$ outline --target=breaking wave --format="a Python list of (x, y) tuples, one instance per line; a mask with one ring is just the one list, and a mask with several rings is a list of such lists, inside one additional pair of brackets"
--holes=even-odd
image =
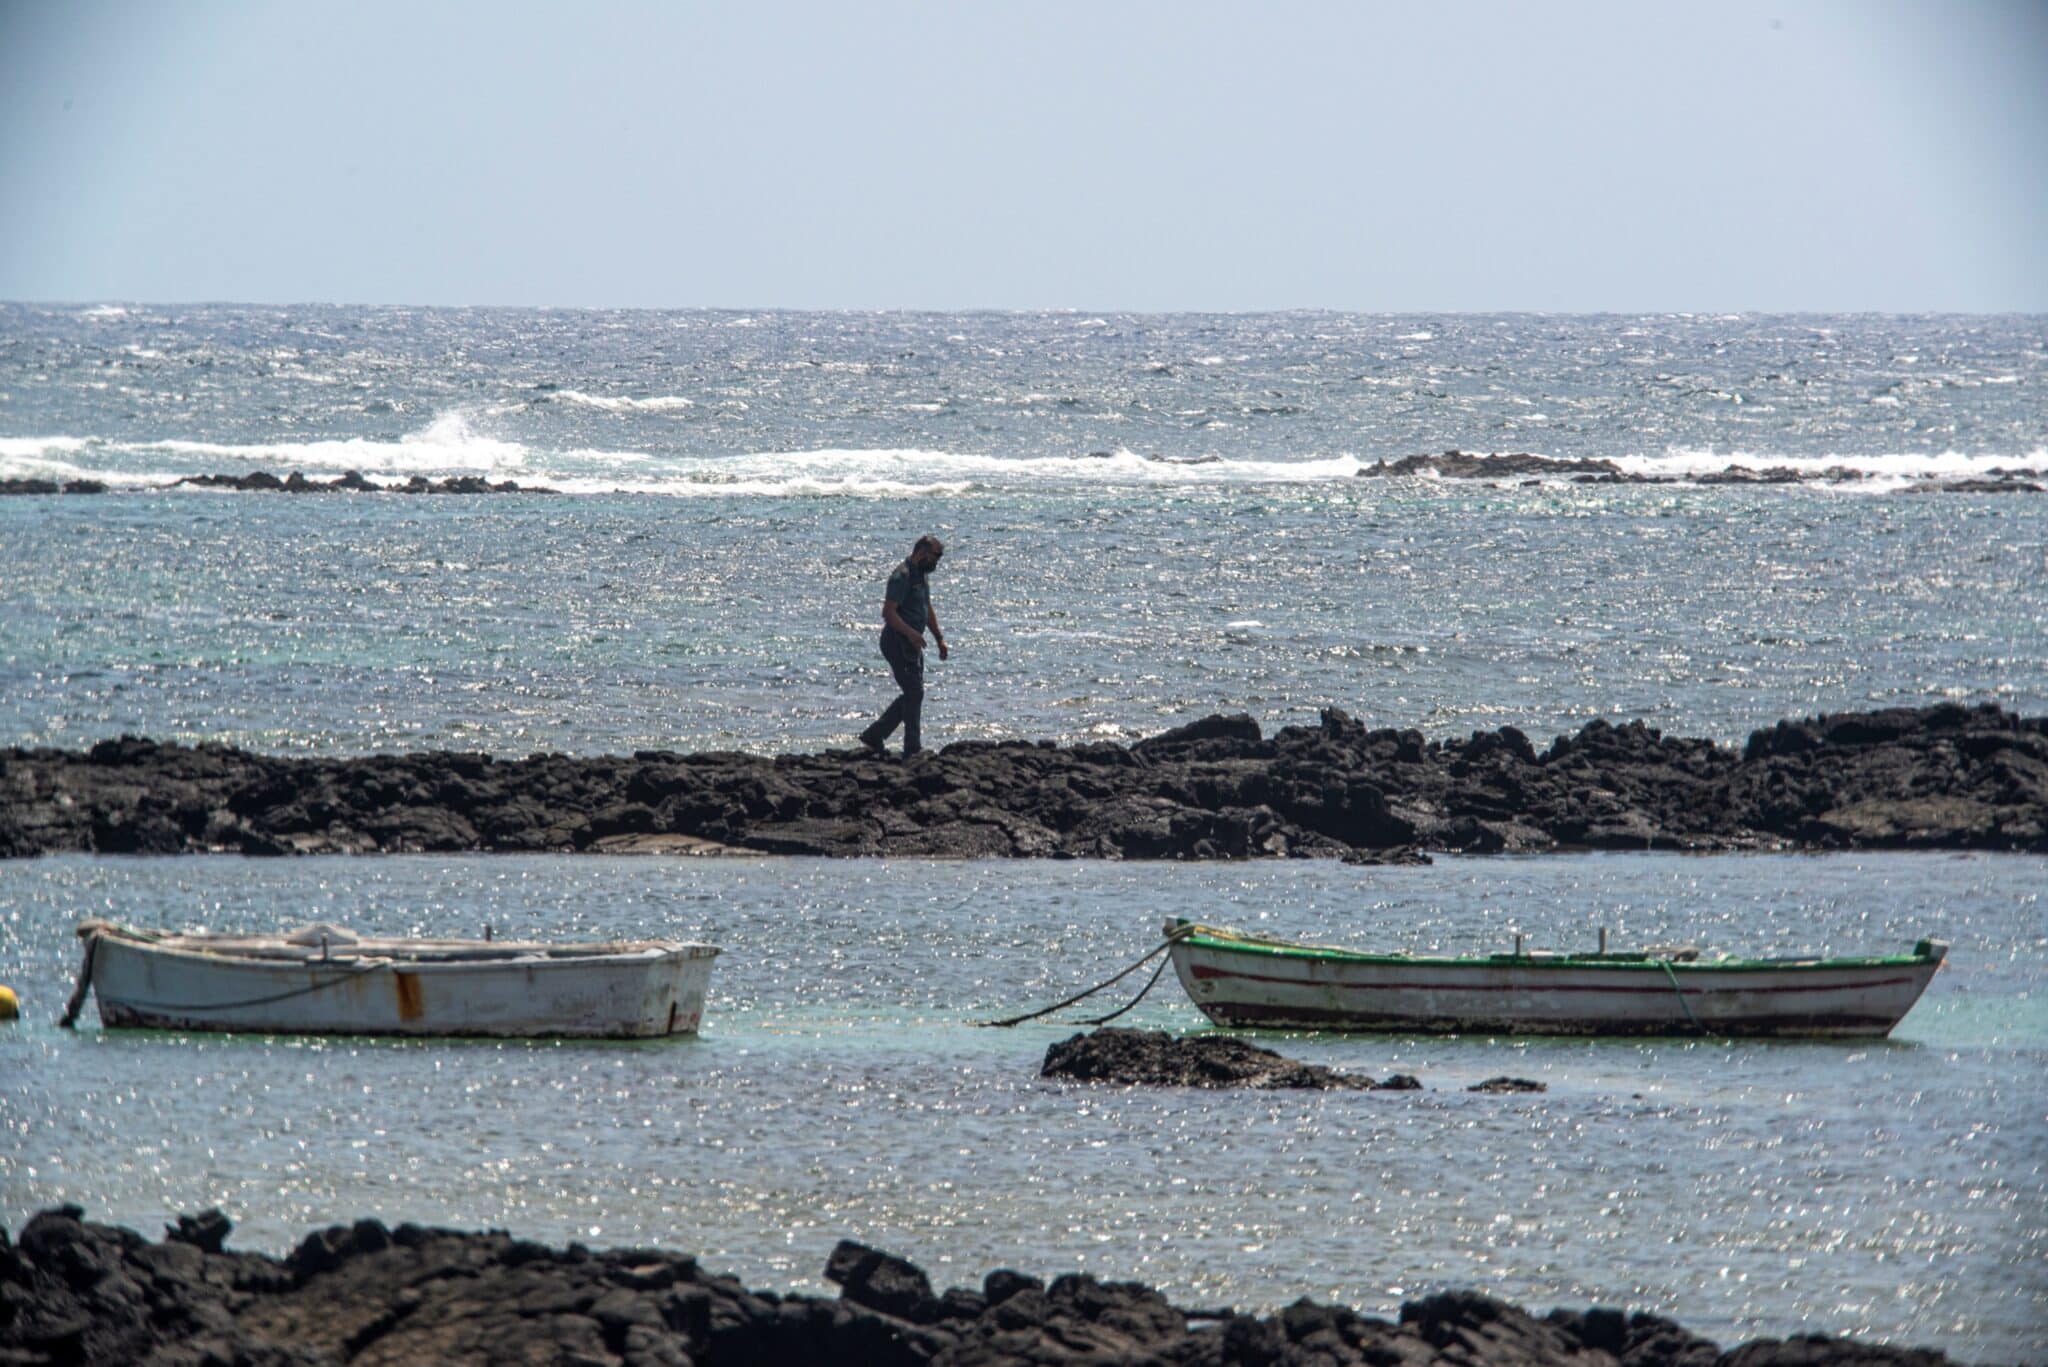
[[(471, 412), (450, 410), (417, 431), (394, 438), (355, 437), (296, 442), (118, 441), (94, 437), (56, 436), (0, 438), (0, 478), (97, 479), (121, 487), (166, 484), (186, 475), (266, 469), (275, 473), (360, 471), (373, 476), (484, 476), (567, 493), (633, 493), (690, 497), (892, 497), (1088, 487), (1142, 489), (1293, 486), (1346, 483), (1375, 462), (1349, 453), (1291, 461), (1150, 455), (1123, 449), (1071, 455), (1019, 457), (919, 448), (827, 449), (702, 455), (666, 450), (547, 449), (480, 431)], [(1867, 492), (2020, 472), (2048, 475), (2048, 448), (2008, 457), (1957, 453), (1803, 456), (1674, 448), (1658, 454), (1609, 456), (1612, 466), (1627, 475), (1687, 483), (1739, 467), (1758, 472), (1790, 469), (1800, 478)], [(1520, 484), (1533, 476), (1525, 466), (1494, 481)], [(600, 401), (649, 405), (666, 399), (623, 399)], [(1555, 478), (1568, 481), (1575, 472), (1562, 467)]]
[(685, 411), (696, 407), (695, 401), (684, 396), (662, 395), (646, 397), (612, 396), (596, 395), (572, 389), (554, 391), (551, 396), (554, 401), (575, 404), (614, 413), (656, 413)]
[(2048, 470), (2048, 448), (2037, 448), (2026, 455), (1972, 455), (1958, 452), (1804, 456), (1791, 456), (1735, 451), (1717, 451), (1676, 448), (1656, 457), (1616, 457), (1614, 463), (1629, 473), (1682, 479), (1718, 473), (1736, 465), (1753, 470), (1788, 469), (1821, 481), (1845, 473), (1878, 488), (1928, 481), (1945, 481), (1994, 477), (1999, 471)]
[(237, 445), (176, 440), (149, 443), (109, 444), (109, 449), (136, 453), (161, 452), (182, 456), (239, 461), (258, 465), (423, 474), (465, 473), (496, 474), (529, 469), (527, 446), (477, 433), (466, 414), (458, 411), (439, 414), (427, 428), (394, 439), (352, 438), (308, 442)]

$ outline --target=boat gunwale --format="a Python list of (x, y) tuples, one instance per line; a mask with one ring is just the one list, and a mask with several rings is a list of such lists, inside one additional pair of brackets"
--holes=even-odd
[(1579, 954), (1446, 956), (1375, 952), (1266, 939), (1184, 920), (1174, 944), (1176, 951), (1185, 947), (1274, 958), (1423, 968), (1586, 970), (1662, 973), (1667, 970), (1678, 974), (1837, 971), (1847, 969), (1928, 967), (1943, 962), (1942, 953), (1822, 958), (1677, 960), (1641, 955), (1619, 958), (1613, 955)]
[[(170, 943), (117, 934), (102, 934), (102, 941), (137, 953), (220, 967), (256, 968), (291, 972), (329, 968), (344, 976), (380, 969), (404, 972), (448, 973), (461, 971), (567, 969), (597, 966), (646, 967), (663, 963), (709, 961), (723, 953), (718, 947), (694, 942), (642, 942), (630, 949), (615, 948), (600, 952), (555, 954), (495, 953), (488, 957), (419, 957), (400, 950), (366, 947), (365, 943), (337, 947), (324, 958), (309, 948), (307, 955), (239, 953), (234, 948)], [(498, 949), (515, 948), (498, 941)]]

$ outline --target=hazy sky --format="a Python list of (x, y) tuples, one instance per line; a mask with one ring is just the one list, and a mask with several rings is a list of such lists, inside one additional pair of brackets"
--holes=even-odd
[(1319, 4), (1257, 3), (557, 3), (72, 3), (0, 0), (0, 299), (877, 308), (2048, 311), (2048, 3)]

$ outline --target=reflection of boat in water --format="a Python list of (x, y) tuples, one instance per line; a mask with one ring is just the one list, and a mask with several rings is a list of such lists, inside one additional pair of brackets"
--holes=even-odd
[(1608, 1035), (1713, 1034), (1717, 1035), (1883, 1037), (1911, 1009), (1945, 958), (1947, 944), (1922, 939), (1908, 955), (1857, 958), (1702, 958), (1691, 948), (1589, 953), (1536, 952), (1454, 957), (1369, 952), (1294, 943), (1177, 921), (1167, 925), (1174, 968), (1191, 999), (1216, 1024), (1232, 1027), (1361, 1031)]
[(326, 924), (276, 936), (161, 933), (88, 919), (77, 928), (87, 945), (85, 965), (65, 1021), (74, 1018), (90, 986), (104, 1025), (235, 1032), (520, 1037), (559, 1036), (630, 1038), (694, 1033), (700, 1025), (715, 947), (691, 942), (549, 943), (478, 940), (366, 937)]

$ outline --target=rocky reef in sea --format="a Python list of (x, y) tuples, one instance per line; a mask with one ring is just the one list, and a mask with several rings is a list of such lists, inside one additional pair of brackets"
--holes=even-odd
[(691, 1255), (655, 1249), (556, 1248), (495, 1232), (478, 1234), (365, 1220), (312, 1233), (285, 1259), (225, 1249), (231, 1223), (216, 1210), (180, 1218), (161, 1242), (87, 1220), (70, 1205), (33, 1216), (13, 1242), (0, 1229), (0, 1361), (31, 1367), (201, 1367), (383, 1367), (387, 1364), (576, 1364), (580, 1367), (969, 1367), (1155, 1364), (1183, 1367), (1940, 1367), (1947, 1355), (1818, 1335), (1754, 1341), (1728, 1351), (1656, 1314), (1601, 1308), (1533, 1314), (1475, 1291), (1450, 1291), (1407, 1302), (1392, 1321), (1302, 1299), (1272, 1315), (1175, 1306), (1152, 1287), (1073, 1273), (1048, 1280), (1008, 1269), (990, 1272), (979, 1287), (936, 1291), (925, 1272), (899, 1256), (842, 1240), (823, 1269), (837, 1298), (759, 1292), (704, 1268)]
[(462, 851), (1195, 859), (1319, 856), (1381, 862), (1426, 859), (1426, 851), (1935, 849), (2048, 852), (2048, 718), (2022, 718), (1997, 707), (1946, 704), (1789, 720), (1753, 734), (1742, 748), (1666, 735), (1641, 723), (1592, 722), (1540, 749), (1513, 726), (1440, 741), (1416, 731), (1366, 727), (1338, 709), (1267, 736), (1249, 715), (1213, 716), (1133, 743), (963, 742), (904, 761), (854, 750), (772, 756), (654, 751), (593, 758), (546, 753), (516, 760), (446, 750), (343, 758), (272, 757), (225, 746), (111, 738), (84, 750), (0, 749), (0, 858), (64, 851), (292, 853)]
[[(374, 480), (353, 469), (329, 479), (314, 478), (295, 470), (281, 477), (265, 470), (239, 474), (211, 473), (184, 477), (164, 484), (124, 486), (124, 492), (159, 492), (184, 486), (235, 492), (276, 492), (294, 494), (347, 493), (460, 494), (523, 493), (554, 493), (549, 486), (521, 485), (511, 480), (491, 481), (477, 475), (460, 475), (434, 479), (416, 473), (402, 480)], [(111, 487), (101, 479), (79, 478), (60, 480), (37, 477), (0, 478), (0, 495), (107, 494)]]
[[(1454, 448), (1437, 454), (1420, 454), (1376, 462), (1357, 471), (1361, 478), (1388, 478), (1423, 476), (1463, 480), (1567, 480), (1578, 484), (1723, 485), (1856, 484), (1875, 478), (1871, 471), (1850, 466), (1761, 466), (1732, 461), (1716, 470), (1669, 473), (1631, 471), (1610, 459), (1546, 457), (1529, 453), (1472, 454)], [(1906, 493), (2038, 493), (2047, 488), (2048, 468), (2032, 466), (1995, 467), (1981, 476), (1962, 478), (1925, 478), (1903, 487)]]
[[(1840, 464), (1825, 467), (1753, 464), (1734, 460), (1717, 469), (1663, 472), (1626, 468), (1615, 460), (1599, 457), (1556, 457), (1525, 453), (1469, 453), (1455, 449), (1379, 460), (1356, 471), (1359, 477), (1375, 479), (1425, 477), (1453, 480), (1544, 482), (1558, 479), (1578, 484), (1753, 486), (1811, 484), (1854, 485), (1878, 478), (1871, 470)], [(553, 487), (462, 474), (435, 479), (416, 474), (403, 479), (373, 479), (354, 469), (324, 480), (293, 469), (282, 476), (265, 470), (242, 473), (203, 473), (160, 483), (113, 486), (92, 477), (55, 478), (38, 476), (0, 478), (0, 496), (160, 492), (185, 486), (232, 492), (285, 493), (429, 493), (434, 494), (557, 493)], [(2048, 466), (2016, 463), (1965, 476), (1929, 476), (1899, 487), (1904, 493), (2038, 493), (2048, 490)], [(1148, 455), (1142, 458), (1160, 465), (1202, 465), (1219, 463), (1221, 457)], [(1111, 451), (1089, 451), (1093, 459), (1113, 459)]]

